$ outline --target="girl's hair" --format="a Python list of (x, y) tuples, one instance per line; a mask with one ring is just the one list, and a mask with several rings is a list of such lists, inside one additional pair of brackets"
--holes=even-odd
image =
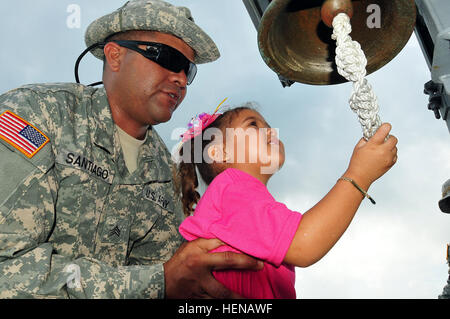
[[(178, 166), (178, 173), (181, 181), (182, 201), (184, 212), (187, 217), (194, 212), (194, 207), (200, 199), (200, 195), (197, 191), (198, 183), (198, 179), (196, 169), (197, 168), (200, 175), (204, 182), (209, 185), (215, 177), (221, 173), (225, 168), (224, 166), (213, 163), (207, 163), (203, 157), (205, 147), (211, 143), (211, 140), (204, 140), (198, 141), (195, 139), (202, 139), (202, 134), (189, 141), (190, 145), (190, 149), (183, 145), (180, 150), (180, 156), (181, 160)], [(243, 110), (254, 110), (251, 103), (246, 104), (226, 111), (207, 127), (220, 129), (224, 134), (226, 128), (230, 126), (233, 119)], [(202, 154), (200, 162), (194, 160), (194, 146), (201, 142), (201, 150)], [(183, 150), (190, 151), (190, 156), (183, 156)], [(187, 158), (190, 160), (185, 162), (184, 163), (183, 158)]]

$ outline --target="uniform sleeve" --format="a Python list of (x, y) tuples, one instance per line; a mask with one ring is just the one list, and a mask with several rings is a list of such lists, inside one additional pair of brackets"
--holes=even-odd
[(147, 266), (132, 266), (112, 267), (100, 261), (87, 257), (72, 259), (55, 253), (49, 239), (55, 223), (55, 204), (58, 197), (58, 184), (54, 170), (54, 161), (49, 130), (49, 124), (40, 114), (47, 112), (43, 108), (47, 100), (38, 100), (32, 93), (22, 90), (16, 90), (0, 96), (0, 114), (7, 110), (27, 119), (49, 135), (50, 142), (31, 158), (28, 158), (4, 140), (0, 140), (0, 298), (164, 298), (164, 272), (162, 264)]
[(259, 184), (251, 182), (229, 184), (223, 191), (220, 206), (221, 218), (212, 223), (209, 227), (209, 232), (214, 236), (220, 239), (232, 247), (245, 253), (266, 261), (276, 266), (281, 264), (290, 245), (297, 229), (302, 215), (297, 212), (289, 210), (284, 204), (275, 201), (263, 184)]

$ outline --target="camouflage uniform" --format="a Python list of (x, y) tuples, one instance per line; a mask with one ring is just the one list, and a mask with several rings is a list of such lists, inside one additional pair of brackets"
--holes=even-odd
[[(442, 294), (437, 297), (440, 299), (450, 299), (450, 244), (447, 244), (447, 262), (449, 266), (449, 273), (448, 271), (449, 276), (447, 281), (447, 285), (444, 288)], [(448, 199), (449, 193), (449, 186), (450, 180), (446, 182), (446, 192), (443, 197), (447, 197)]]
[(0, 140), (0, 298), (164, 298), (164, 273), (162, 264), (170, 258), (182, 242), (177, 229), (183, 218), (179, 192), (175, 191), (172, 175), (170, 153), (154, 129), (149, 128), (145, 141), (140, 150), (137, 170), (130, 175), (127, 170), (107, 99), (105, 90), (74, 84), (59, 84), (27, 85), (0, 95), (0, 114), (8, 110), (28, 122), (51, 140), (30, 159), (4, 140)]
[(437, 298), (442, 299), (450, 299), (450, 268), (449, 270), (449, 276), (447, 281), (447, 285), (444, 288), (442, 294)]

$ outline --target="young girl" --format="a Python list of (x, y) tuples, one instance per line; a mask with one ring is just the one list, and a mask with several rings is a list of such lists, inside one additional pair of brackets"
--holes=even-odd
[[(315, 263), (331, 249), (347, 228), (364, 197), (371, 198), (366, 192), (371, 184), (391, 168), (397, 160), (397, 138), (387, 135), (392, 127), (385, 123), (369, 141), (361, 139), (355, 148), (347, 170), (323, 199), (303, 215), (288, 208), (274, 199), (267, 190), (266, 184), (274, 172), (263, 172), (266, 166), (281, 167), (285, 159), (283, 143), (278, 140), (275, 132), (258, 112), (249, 107), (239, 107), (220, 114), (202, 114), (192, 122), (189, 129), (183, 136), (183, 144), (180, 155), (179, 173), (182, 181), (183, 203), (187, 217), (179, 229), (184, 238), (190, 241), (199, 238), (218, 238), (226, 244), (214, 251), (230, 251), (248, 254), (264, 261), (264, 268), (260, 271), (213, 271), (214, 277), (228, 288), (246, 298), (296, 298), (294, 286), (295, 280), (294, 266), (306, 267)], [(195, 167), (208, 186), (201, 200), (197, 191), (198, 181)], [(213, 128), (221, 134), (216, 134), (213, 140), (202, 138), (203, 133)], [(200, 150), (202, 156), (195, 156)]]

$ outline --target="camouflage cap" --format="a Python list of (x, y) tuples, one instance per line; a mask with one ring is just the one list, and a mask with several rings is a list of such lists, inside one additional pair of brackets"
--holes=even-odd
[[(185, 7), (178, 7), (160, 0), (133, 0), (125, 3), (125, 5), (115, 11), (96, 20), (89, 25), (86, 31), (85, 40), (87, 46), (102, 42), (110, 36), (120, 32), (135, 30), (156, 31), (171, 34), (181, 39), (189, 45), (195, 52), (195, 63), (199, 64), (211, 62), (217, 60), (220, 56), (219, 50), (211, 38), (197, 25), (196, 25), (189, 9)], [(104, 55), (101, 48), (91, 50), (91, 54), (100, 59), (103, 59)]]

